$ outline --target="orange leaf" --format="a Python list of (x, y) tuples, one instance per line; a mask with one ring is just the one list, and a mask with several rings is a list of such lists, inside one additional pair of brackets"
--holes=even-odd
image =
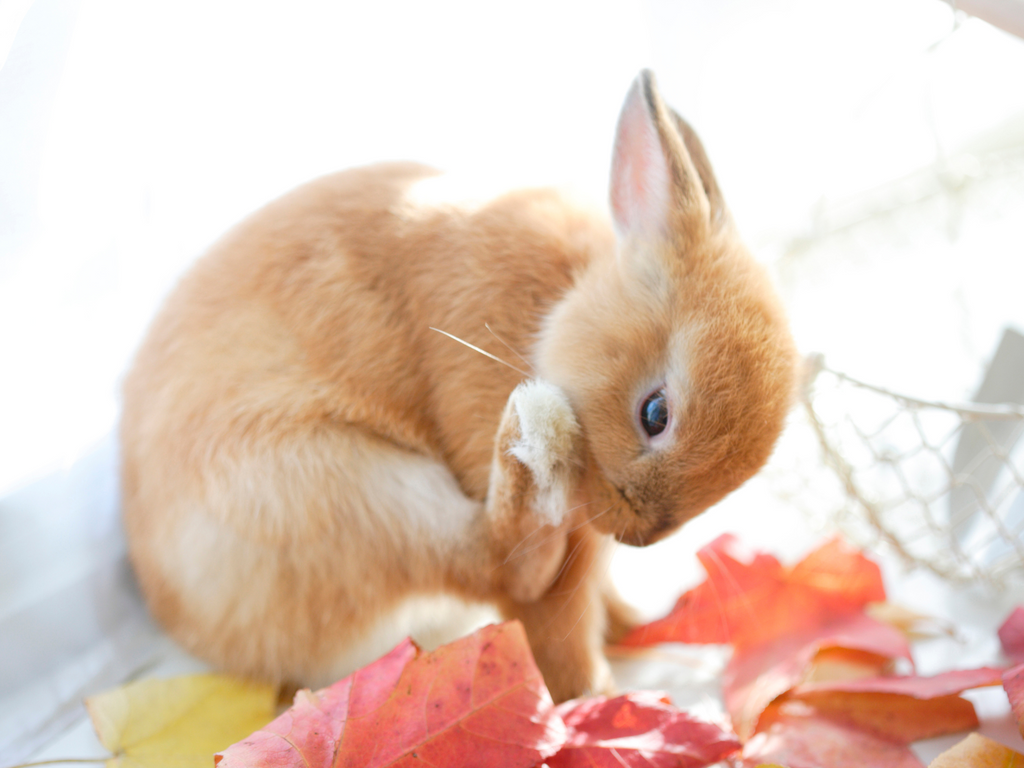
[(824, 594), (831, 595), (860, 607), (869, 602), (885, 601), (885, 592), (879, 566), (839, 538), (835, 538), (811, 553), (789, 571), (787, 578), (790, 582), (803, 584)]
[(795, 688), (790, 696), (812, 706), (821, 714), (835, 720), (867, 729), (876, 734), (904, 743), (967, 730), (978, 726), (978, 720), (972, 703), (956, 695), (967, 689), (1000, 684), (1002, 670), (993, 668), (952, 671), (929, 677), (907, 676), (872, 677), (852, 680), (806, 683)]
[(218, 755), (216, 761), (223, 768), (259, 765), (263, 768), (339, 768), (351, 766), (411, 765), (419, 761), (441, 765), (460, 764), (469, 753), (480, 764), (529, 767), (557, 752), (566, 734), (534, 662), (522, 627), (517, 621), (488, 627), (426, 655), (407, 640), (382, 659), (317, 693), (300, 691), (292, 708), (264, 728)]
[(704, 582), (681, 596), (672, 610), (666, 617), (634, 630), (621, 643), (628, 646), (648, 645), (664, 642), (708, 643), (727, 643), (743, 631), (744, 627), (756, 622), (763, 603), (774, 599), (784, 582), (784, 571), (778, 560), (769, 554), (746, 551), (734, 536), (726, 533), (698, 551), (698, 557), (709, 576)]
[(741, 747), (734, 735), (711, 723), (699, 720), (671, 705), (663, 695), (655, 692), (634, 692), (610, 699), (604, 697), (566, 702), (558, 707), (568, 730), (568, 738), (563, 749), (547, 761), (548, 768), (630, 768), (637, 766), (656, 768), (696, 768), (718, 762)]
[(930, 764), (929, 768), (1024, 768), (1024, 755), (1010, 749), (999, 743), (974, 733), (953, 747), (937, 756)]
[(892, 741), (905, 744), (915, 741), (969, 730), (979, 726), (973, 703), (956, 695), (949, 695), (926, 699), (901, 694), (870, 692), (823, 691), (801, 695), (799, 700), (813, 707), (819, 714), (837, 722), (856, 727)]
[(737, 647), (762, 644), (775, 638), (826, 624), (843, 615), (859, 611), (867, 601), (884, 600), (884, 591), (878, 566), (839, 540), (831, 540), (788, 571), (770, 554), (745, 550), (734, 536), (725, 534), (701, 549), (698, 556), (709, 576), (705, 581), (682, 596), (668, 616), (632, 631), (623, 641), (622, 645), (648, 645), (661, 642), (731, 643)]

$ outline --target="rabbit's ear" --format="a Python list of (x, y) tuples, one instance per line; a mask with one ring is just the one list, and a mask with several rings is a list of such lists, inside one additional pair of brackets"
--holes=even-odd
[(710, 220), (710, 205), (704, 185), (675, 122), (675, 117), (665, 105), (657, 91), (652, 73), (644, 69), (635, 79), (620, 114), (613, 153), (610, 192), (612, 215), (619, 235), (624, 238), (665, 239), (677, 233), (702, 236)]
[(712, 224), (717, 226), (728, 220), (729, 214), (709, 160), (702, 144), (694, 129), (680, 116), (673, 110), (669, 109), (676, 127), (683, 141), (695, 168), (698, 173), (710, 206), (710, 215)]

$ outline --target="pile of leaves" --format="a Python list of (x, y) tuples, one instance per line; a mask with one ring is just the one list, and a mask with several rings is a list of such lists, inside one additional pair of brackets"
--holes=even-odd
[[(89, 709), (103, 744), (115, 754), (111, 761), (155, 768), (209, 768), (211, 758), (218, 768), (334, 768), (345, 766), (499, 766), (696, 768), (722, 762), (740, 768), (771, 765), (789, 768), (921, 767), (908, 745), (916, 740), (974, 729), (979, 724), (972, 703), (959, 695), (966, 689), (1003, 684), (1024, 735), (1024, 608), (1018, 608), (999, 631), (1004, 651), (1016, 666), (952, 671), (929, 677), (893, 673), (914, 668), (907, 640), (908, 615), (886, 607), (879, 567), (838, 540), (827, 543), (794, 566), (786, 567), (768, 553), (746, 551), (733, 536), (722, 536), (698, 553), (708, 579), (682, 596), (668, 616), (634, 631), (622, 643), (636, 648), (667, 642), (731, 644), (734, 651), (723, 676), (723, 697), (732, 724), (706, 722), (676, 707), (660, 692), (634, 692), (613, 698), (595, 697), (553, 705), (519, 623), (496, 624), (427, 654), (407, 640), (382, 658), (322, 691), (299, 691), (291, 708), (273, 719), (274, 691), (213, 675), (145, 681), (89, 699)], [(1024, 756), (974, 733), (932, 762), (932, 768), (1024, 766)]]
[[(735, 537), (725, 534), (697, 554), (709, 578), (682, 596), (668, 616), (638, 629), (624, 639), (626, 645), (640, 646), (663, 642), (730, 643), (734, 651), (723, 675), (723, 698), (736, 732), (744, 744), (734, 763), (745, 768), (771, 763), (794, 768), (841, 768), (870, 765), (882, 768), (919, 768), (921, 764), (908, 747), (911, 742), (973, 729), (979, 725), (972, 703), (958, 695), (967, 689), (1003, 684), (1024, 734), (1024, 702), (1021, 679), (1024, 668), (1024, 609), (1017, 609), (999, 632), (1006, 654), (1019, 665), (1013, 669), (985, 668), (952, 671), (930, 677), (892, 674), (899, 665), (914, 670), (906, 635), (907, 615), (887, 607), (880, 570), (876, 564), (838, 539), (829, 542), (789, 569), (770, 554), (746, 550)], [(988, 765), (972, 759), (961, 763), (936, 762), (932, 765)], [(970, 743), (991, 747), (979, 736)]]

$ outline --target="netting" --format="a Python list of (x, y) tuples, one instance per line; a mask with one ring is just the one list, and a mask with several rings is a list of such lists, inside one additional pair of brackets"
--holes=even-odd
[(923, 565), (951, 581), (983, 581), (999, 587), (1024, 574), (1024, 440), (1024, 408), (1014, 404), (954, 404), (916, 399), (865, 383), (826, 367), (821, 356), (811, 357), (803, 400), (810, 425), (818, 440), (827, 466), (835, 473), (846, 499), (832, 515), (834, 524), (864, 546), (888, 545), (909, 564)]

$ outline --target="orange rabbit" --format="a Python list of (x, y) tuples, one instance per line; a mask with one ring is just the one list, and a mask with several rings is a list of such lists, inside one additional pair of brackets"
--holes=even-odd
[[(124, 515), (134, 566), (153, 613), (186, 648), (228, 670), (274, 681), (322, 685), (381, 655), (416, 621), (428, 620), (432, 595), (486, 603), (524, 624), (541, 670), (556, 701), (611, 687), (603, 643), (631, 626), (631, 613), (609, 586), (604, 565), (611, 538), (642, 547), (668, 534), (748, 479), (767, 459), (788, 411), (794, 376), (794, 348), (772, 286), (740, 242), (699, 141), (689, 126), (664, 105), (647, 71), (635, 80), (620, 114), (611, 173), (612, 226), (551, 190), (517, 190), (473, 206), (429, 202), (440, 178), (429, 168), (402, 162), (349, 170), (314, 181), (273, 202), (230, 232), (182, 279), (155, 321), (126, 380), (122, 426)], [(501, 365), (432, 328), (505, 355), (514, 368)]]

